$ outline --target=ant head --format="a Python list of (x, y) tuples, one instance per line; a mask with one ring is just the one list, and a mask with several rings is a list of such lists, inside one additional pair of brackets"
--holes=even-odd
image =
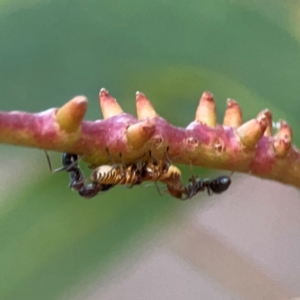
[(78, 155), (74, 154), (72, 154), (64, 152), (62, 155), (62, 164), (64, 168), (67, 168), (73, 164), (78, 161)]

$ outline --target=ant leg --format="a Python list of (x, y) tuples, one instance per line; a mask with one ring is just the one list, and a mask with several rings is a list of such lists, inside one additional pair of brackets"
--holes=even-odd
[(138, 160), (136, 164), (137, 170), (140, 171), (142, 170), (144, 164), (143, 163), (141, 158), (139, 159)]
[(187, 195), (186, 199), (190, 199), (191, 198), (196, 194), (195, 190), (197, 185), (196, 178), (193, 173), (193, 168), (191, 160), (190, 162), (190, 170), (191, 176), (188, 181), (190, 181), (189, 182), (186, 187)]
[(124, 160), (122, 156), (122, 154), (120, 151), (119, 156), (123, 166), (125, 166), (125, 164)]
[[(169, 157), (168, 152), (170, 148), (168, 147), (170, 146), (167, 146), (166, 151), (164, 153), (165, 158), (168, 164), (171, 165), (172, 163), (172, 159)], [(173, 160), (176, 159), (182, 158), (180, 157), (182, 156), (177, 156), (173, 158)]]
[(162, 196), (163, 196), (157, 184), (157, 181), (155, 181), (155, 186), (159, 195)]
[(204, 179), (203, 184), (204, 182), (204, 186), (207, 188), (207, 192), (210, 197), (212, 193), (211, 190), (210, 185), (211, 179), (210, 181), (207, 177), (207, 179)]
[(165, 157), (167, 162), (169, 163), (167, 164), (171, 164), (172, 162), (169, 156), (168, 155), (169, 147), (168, 145), (164, 154)]
[(152, 160), (154, 164), (158, 164), (158, 160), (152, 155), (152, 151), (150, 149), (149, 151), (149, 156), (151, 160)]
[(149, 150), (149, 158), (153, 160), (154, 161), (155, 160), (153, 156), (152, 157), (152, 152), (153, 151)]
[(211, 196), (212, 192), (211, 194), (211, 190), (210, 187), (207, 187), (207, 191), (209, 196)]
[(110, 160), (112, 165), (116, 165), (115, 161), (111, 155), (110, 155), (108, 147), (105, 147), (105, 150)]
[(194, 181), (195, 180), (195, 176), (194, 175), (192, 162), (190, 159), (190, 165), (189, 163), (190, 169), (191, 177), (193, 180)]

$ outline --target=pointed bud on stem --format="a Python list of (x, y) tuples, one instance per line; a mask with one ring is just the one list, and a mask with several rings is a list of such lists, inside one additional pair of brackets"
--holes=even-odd
[(272, 112), (271, 114), (270, 110), (266, 109), (262, 111), (258, 114), (258, 118), (259, 117), (264, 115), (266, 118), (267, 125), (266, 129), (264, 133), (264, 136), (272, 136)]
[(155, 123), (151, 120), (147, 119), (135, 124), (128, 127), (126, 133), (127, 139), (130, 146), (136, 149), (141, 148), (147, 143), (152, 136), (155, 130)]
[(158, 117), (158, 115), (155, 110), (152, 104), (151, 103), (144, 94), (138, 91), (136, 93), (136, 102), (137, 116), (139, 120), (142, 120), (148, 118), (153, 118)]
[(199, 103), (198, 107), (196, 111), (195, 121), (206, 125), (210, 127), (215, 127), (217, 123), (217, 120), (216, 111), (214, 99), (212, 94), (208, 92), (204, 92), (201, 97)]
[(246, 148), (251, 149), (255, 148), (255, 147), (260, 139), (262, 137), (267, 126), (267, 117), (263, 114), (259, 114), (259, 116), (255, 119), (253, 119), (247, 122), (242, 125), (237, 129), (237, 133), (242, 143)]
[(57, 110), (55, 115), (56, 121), (59, 125), (60, 129), (68, 133), (72, 133), (77, 131), (80, 127), (86, 111), (88, 103), (86, 97), (82, 96), (77, 96), (68, 102), (63, 106)]
[(226, 109), (223, 121), (223, 125), (231, 127), (238, 127), (242, 125), (242, 114), (241, 109), (239, 105), (235, 100), (231, 99), (227, 99), (227, 109)]
[(286, 157), (291, 147), (292, 135), (292, 131), (289, 125), (285, 121), (281, 120), (280, 122), (280, 126), (279, 130), (275, 136), (274, 137), (274, 144), (273, 142), (274, 150), (275, 152), (278, 157)]
[(111, 96), (110, 97), (109, 91), (104, 88), (102, 88), (99, 93), (99, 97), (100, 105), (104, 120), (117, 115), (123, 112), (122, 108), (121, 108), (116, 99)]

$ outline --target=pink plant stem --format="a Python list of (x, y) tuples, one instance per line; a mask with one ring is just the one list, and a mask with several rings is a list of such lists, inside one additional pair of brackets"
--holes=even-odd
[(112, 161), (129, 163), (134, 162), (148, 154), (150, 149), (155, 159), (165, 159), (166, 150), (169, 149), (167, 154), (173, 163), (190, 164), (208, 168), (213, 168), (246, 173), (300, 187), (300, 151), (291, 145), (292, 133), (291, 129), (285, 121), (281, 121), (279, 131), (272, 137), (272, 116), (270, 110), (261, 111), (255, 119), (242, 123), (242, 113), (238, 103), (230, 98), (227, 102), (227, 109), (224, 116), (223, 125), (217, 124), (214, 100), (212, 94), (205, 91), (200, 100), (195, 116), (195, 120), (186, 128), (175, 127), (159, 116), (146, 96), (138, 91), (136, 98), (137, 118), (124, 112), (115, 99), (109, 95), (107, 90), (101, 89), (99, 96), (100, 104), (104, 119), (95, 121), (83, 121), (87, 106), (87, 99), (82, 96), (77, 96), (58, 109), (50, 109), (40, 113), (12, 112), (0, 112), (0, 142), (9, 144), (63, 152), (75, 153), (83, 156), (83, 160), (95, 167)]

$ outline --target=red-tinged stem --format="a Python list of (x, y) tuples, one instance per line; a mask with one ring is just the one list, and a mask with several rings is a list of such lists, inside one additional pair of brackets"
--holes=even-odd
[[(266, 110), (260, 113), (257, 118), (242, 124), (241, 112), (237, 103), (233, 100), (228, 101), (228, 107), (224, 120), (224, 125), (215, 125), (215, 107), (212, 94), (205, 93), (202, 97), (196, 113), (196, 120), (186, 128), (175, 127), (162, 118), (158, 116), (149, 100), (142, 93), (137, 93), (137, 111), (138, 119), (133, 116), (123, 112), (116, 100), (109, 95), (108, 91), (101, 89), (100, 94), (101, 107), (104, 112), (105, 119), (94, 121), (82, 121), (87, 105), (86, 99), (82, 97), (76, 97), (59, 109), (52, 109), (36, 114), (21, 112), (0, 112), (0, 143), (11, 144), (61, 152), (75, 153), (83, 156), (83, 160), (95, 167), (112, 161), (129, 163), (135, 162), (142, 157), (146, 159), (150, 149), (155, 159), (165, 159), (166, 153), (173, 163), (191, 164), (203, 167), (248, 173), (259, 177), (272, 179), (288, 184), (300, 187), (300, 151), (291, 145), (291, 130), (286, 122), (282, 122), (278, 133), (272, 136), (270, 127), (271, 113)], [(235, 127), (228, 127), (231, 123)]]

